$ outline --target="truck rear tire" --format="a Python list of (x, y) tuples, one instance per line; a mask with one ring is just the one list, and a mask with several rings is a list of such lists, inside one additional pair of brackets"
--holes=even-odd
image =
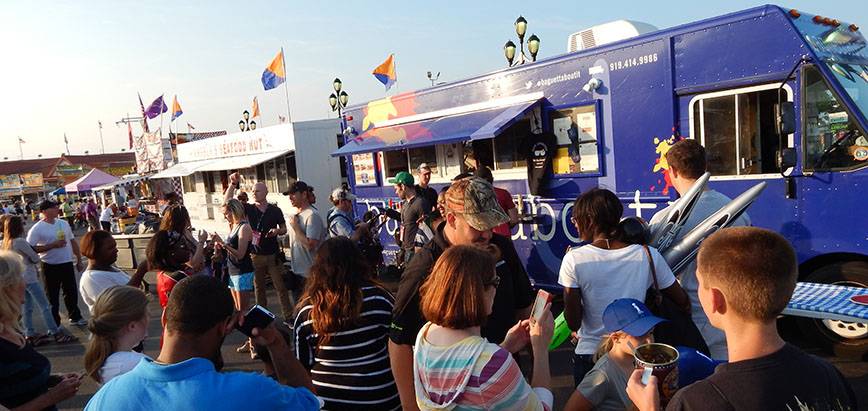
[[(863, 360), (868, 352), (868, 323), (856, 323), (833, 320), (822, 320), (803, 317), (798, 318), (799, 327), (805, 335), (833, 354), (841, 358)], [(850, 261), (830, 264), (819, 268), (805, 277), (803, 281), (868, 288), (868, 263), (860, 261)]]

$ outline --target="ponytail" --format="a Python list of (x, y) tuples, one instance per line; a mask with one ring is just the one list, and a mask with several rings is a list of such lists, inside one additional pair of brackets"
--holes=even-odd
[(613, 337), (616, 337), (622, 340), (627, 334), (622, 331), (616, 331), (606, 335), (604, 335), (595, 352), (593, 358), (593, 362), (597, 362), (600, 358), (608, 353), (614, 346), (614, 342)]
[(118, 343), (118, 338), (129, 323), (140, 320), (144, 317), (149, 301), (147, 296), (139, 289), (128, 286), (114, 286), (108, 288), (99, 294), (93, 307), (93, 316), (88, 322), (87, 326), (92, 335), (87, 347), (84, 359), (85, 370), (88, 375), (97, 382), (102, 383), (100, 371), (108, 357), (119, 350)]

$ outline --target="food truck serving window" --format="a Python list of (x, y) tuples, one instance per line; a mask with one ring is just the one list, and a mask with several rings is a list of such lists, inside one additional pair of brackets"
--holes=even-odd
[(549, 111), (548, 114), (550, 130), (555, 134), (556, 138), (557, 151), (552, 164), (553, 173), (557, 175), (589, 173), (599, 173), (599, 157), (597, 131), (597, 117), (594, 105), (581, 106)]
[[(868, 162), (868, 138), (858, 125), (851, 114), (829, 87), (816, 66), (806, 66), (802, 74), (804, 91), (803, 95), (804, 103), (804, 150), (806, 170), (849, 170), (864, 167)], [(849, 95), (855, 99), (859, 108), (858, 99), (862, 93), (862, 106), (868, 101), (868, 76), (865, 66), (861, 66), (833, 63), (827, 63)]]
[(387, 179), (395, 177), (400, 171), (409, 171), (407, 150), (395, 150), (391, 151), (382, 152), (383, 156), (384, 167)]
[[(386, 179), (392, 178), (400, 172), (405, 171), (415, 175), (419, 166), (424, 163), (431, 168), (432, 176), (439, 176), (440, 172), (438, 168), (437, 146), (425, 146), (401, 150), (387, 151), (383, 153), (384, 167), (387, 173)], [(359, 168), (354, 164), (354, 170), (357, 174), (356, 179), (358, 185), (360, 179), (363, 180), (361, 185), (368, 185), (376, 182), (367, 173), (369, 167), (372, 171), (373, 163), (364, 155), (354, 155), (354, 160), (360, 160)]]
[(777, 83), (739, 89), (709, 93), (696, 96), (690, 102), (690, 117), (692, 137), (701, 142), (706, 149), (707, 163), (707, 170), (717, 176), (728, 176), (779, 173), (776, 157), (781, 142), (775, 128), (774, 105), (780, 101), (792, 101), (792, 93), (787, 85), (782, 90)]

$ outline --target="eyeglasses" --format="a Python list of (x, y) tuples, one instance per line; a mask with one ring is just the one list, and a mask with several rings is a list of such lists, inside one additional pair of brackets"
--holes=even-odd
[(501, 277), (499, 275), (495, 275), (494, 279), (491, 281), (483, 284), (486, 286), (492, 285), (495, 289), (498, 288), (501, 281)]

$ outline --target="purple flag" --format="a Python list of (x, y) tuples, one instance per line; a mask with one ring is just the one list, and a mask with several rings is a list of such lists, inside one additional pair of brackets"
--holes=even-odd
[(168, 107), (163, 100), (163, 95), (154, 100), (150, 106), (145, 110), (145, 115), (150, 119), (152, 119), (163, 113), (167, 112)]

